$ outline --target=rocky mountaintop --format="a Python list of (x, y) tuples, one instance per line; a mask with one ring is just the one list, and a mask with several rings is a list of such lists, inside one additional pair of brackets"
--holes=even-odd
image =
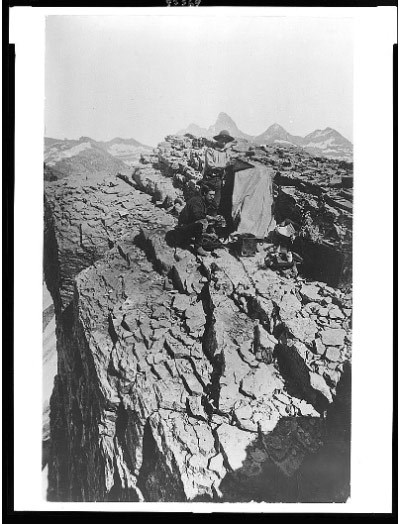
[[(336, 195), (329, 176), (325, 179), (326, 191), (319, 191), (311, 173), (308, 178), (280, 174), (276, 212), (299, 220), (305, 228), (309, 216), (320, 228), (309, 260), (320, 267), (308, 267), (308, 276), (262, 267), (266, 248), (262, 246), (255, 257), (240, 258), (227, 247), (218, 248), (207, 258), (196, 257), (190, 250), (169, 247), (165, 234), (177, 224), (177, 211), (195, 190), (203, 159), (202, 143), (171, 135), (154, 151), (144, 154), (129, 174), (75, 176), (45, 184), (45, 220), (44, 265), (46, 283), (53, 300), (57, 330), (58, 370), (50, 403), (49, 501), (192, 501), (345, 502), (349, 495), (349, 373), (351, 358), (351, 293), (331, 282), (324, 266), (351, 241), (351, 210), (325, 202)], [(266, 150), (247, 150), (252, 162), (269, 161), (284, 169), (284, 163), (308, 162), (308, 156), (285, 158), (286, 150), (271, 146)], [(321, 257), (328, 241), (330, 252)]]
[(286, 147), (301, 147), (311, 154), (317, 156), (323, 156), (329, 158), (335, 158), (352, 161), (353, 151), (353, 147), (350, 141), (343, 137), (340, 133), (329, 127), (324, 130), (316, 130), (304, 137), (292, 135), (285, 130), (281, 125), (275, 123), (269, 127), (261, 135), (254, 136), (247, 134), (240, 130), (230, 116), (225, 113), (220, 113), (217, 118), (216, 122), (208, 128), (201, 128), (195, 124), (191, 124), (186, 128), (180, 131), (176, 134), (183, 135), (188, 132), (195, 136), (212, 137), (223, 129), (228, 130), (233, 137), (247, 140), (252, 143), (260, 145), (280, 145)]
[(319, 156), (319, 155), (334, 158), (352, 159), (353, 147), (352, 143), (335, 130), (329, 127), (323, 130), (317, 130), (307, 135), (299, 145), (300, 145), (312, 154)]

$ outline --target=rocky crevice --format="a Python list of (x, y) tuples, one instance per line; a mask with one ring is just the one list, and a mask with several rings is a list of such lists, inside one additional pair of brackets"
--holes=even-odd
[(144, 185), (154, 167), (148, 163), (134, 172), (134, 186), (115, 176), (81, 182), (78, 177), (46, 185), (46, 198), (45, 275), (54, 300), (57, 319), (58, 372), (51, 401), (51, 443), (48, 499), (63, 501), (140, 500), (157, 501), (234, 500), (288, 501), (288, 490), (309, 456), (318, 454), (324, 445), (325, 419), (319, 415), (333, 403), (344, 365), (350, 358), (350, 324), (343, 325), (347, 318), (342, 293), (323, 284), (287, 279), (268, 270), (260, 271), (257, 258), (241, 262), (224, 249), (216, 250), (216, 256), (201, 261), (185, 250), (170, 248), (165, 241), (165, 231), (174, 226), (176, 220), (164, 210), (176, 197), (167, 198), (161, 192), (171, 190), (159, 171), (159, 186)]

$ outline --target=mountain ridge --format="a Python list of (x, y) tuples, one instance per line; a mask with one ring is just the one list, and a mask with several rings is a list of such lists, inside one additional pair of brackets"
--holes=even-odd
[(151, 149), (154, 147), (149, 145), (144, 144), (133, 138), (115, 137), (109, 140), (96, 140), (90, 137), (86, 136), (82, 136), (77, 139), (63, 138), (63, 139), (44, 136), (44, 140), (45, 144), (45, 149), (53, 144), (61, 142), (79, 142), (90, 141), (97, 144), (105, 144), (124, 143)]
[(78, 139), (56, 139), (49, 137), (44, 137), (44, 149), (45, 179), (53, 180), (74, 174), (86, 175), (95, 173), (102, 174), (108, 173), (113, 174), (126, 171), (139, 160), (141, 154), (150, 151), (153, 147), (142, 144), (133, 138), (127, 139), (116, 137), (108, 141), (98, 141), (86, 136), (82, 136)]
[(227, 113), (221, 112), (218, 115), (215, 123), (207, 128), (203, 128), (192, 122), (188, 127), (177, 132), (178, 136), (190, 133), (196, 136), (202, 136), (211, 137), (219, 133), (222, 129), (226, 129), (233, 137), (247, 140), (258, 145), (276, 145), (301, 147), (311, 154), (318, 156), (322, 155), (331, 158), (335, 158), (352, 159), (353, 151), (353, 146), (351, 142), (337, 131), (329, 126), (324, 129), (317, 129), (308, 134), (303, 137), (298, 135), (293, 135), (287, 131), (279, 123), (274, 123), (267, 128), (264, 132), (258, 135), (250, 135), (241, 131), (233, 120)]

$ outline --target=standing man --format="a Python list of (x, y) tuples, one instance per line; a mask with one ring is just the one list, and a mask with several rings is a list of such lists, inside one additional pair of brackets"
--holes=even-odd
[(234, 140), (234, 138), (230, 136), (228, 130), (222, 130), (219, 134), (213, 137), (216, 143), (214, 147), (207, 148), (205, 152), (205, 161), (203, 173), (203, 181), (215, 191), (214, 205), (217, 213), (219, 209), (221, 197), (221, 192), (225, 175), (225, 170), (230, 163), (230, 153), (229, 148)]

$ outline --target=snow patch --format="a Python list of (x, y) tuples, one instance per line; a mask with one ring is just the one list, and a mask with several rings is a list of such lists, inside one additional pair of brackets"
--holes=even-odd
[(325, 149), (329, 146), (332, 146), (335, 141), (335, 139), (334, 138), (330, 138), (322, 142), (309, 142), (303, 147), (313, 147), (321, 149)]
[(275, 139), (274, 142), (277, 143), (283, 143), (295, 145), (296, 144), (294, 144), (291, 142), (286, 140), (280, 139)]

